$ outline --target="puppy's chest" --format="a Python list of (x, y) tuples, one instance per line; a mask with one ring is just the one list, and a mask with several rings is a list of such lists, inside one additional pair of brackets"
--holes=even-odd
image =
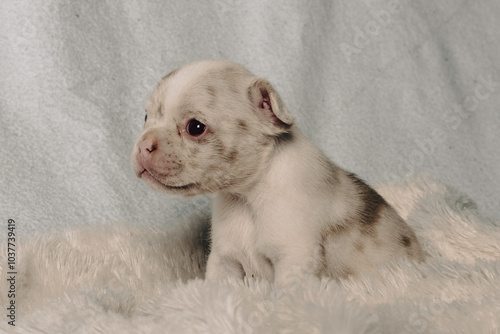
[(284, 245), (284, 236), (280, 228), (279, 224), (273, 224), (271, 216), (266, 218), (265, 209), (261, 207), (258, 212), (248, 204), (242, 201), (236, 204), (220, 206), (219, 208), (215, 204), (212, 230), (213, 244), (214, 248), (223, 253), (232, 255), (245, 266), (252, 266), (257, 265), (264, 260), (272, 260), (278, 256)]
[(244, 207), (239, 208), (233, 208), (230, 214), (225, 213), (224, 218), (219, 221), (214, 221), (214, 225), (218, 224), (221, 226), (214, 226), (214, 236), (221, 240), (224, 240), (225, 248), (231, 248), (234, 252), (255, 253), (268, 253), (271, 249), (276, 247), (280, 242), (277, 231), (260, 217), (252, 213)]

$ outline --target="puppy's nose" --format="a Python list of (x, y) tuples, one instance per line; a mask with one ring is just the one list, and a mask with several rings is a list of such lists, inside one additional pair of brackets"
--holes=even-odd
[(146, 156), (153, 152), (157, 149), (158, 143), (157, 139), (152, 135), (148, 135), (140, 142), (138, 146), (139, 148), (139, 154)]

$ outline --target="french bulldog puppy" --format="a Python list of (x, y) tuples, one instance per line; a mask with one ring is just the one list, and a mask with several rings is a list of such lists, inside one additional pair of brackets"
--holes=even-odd
[(389, 204), (373, 189), (356, 176), (332, 163), (295, 125), (293, 117), (269, 82), (254, 75), (240, 65), (220, 60), (204, 60), (185, 65), (164, 77), (155, 89), (146, 105), (146, 120), (144, 129), (136, 141), (132, 156), (132, 164), (135, 174), (155, 190), (186, 196), (215, 192), (211, 225), (211, 249), (207, 265), (206, 279), (217, 281), (230, 278), (257, 277), (281, 283), (306, 275), (328, 276), (337, 279), (365, 272), (376, 272), (377, 265), (398, 257), (406, 257), (418, 261), (423, 261), (423, 252), (413, 231)]

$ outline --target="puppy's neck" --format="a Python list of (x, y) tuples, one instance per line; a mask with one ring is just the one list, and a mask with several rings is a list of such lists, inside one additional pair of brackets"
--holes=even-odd
[(320, 172), (314, 170), (310, 170), (310, 162), (314, 166), (318, 160), (327, 160), (320, 150), (294, 125), (289, 131), (276, 136), (267, 157), (266, 162), (258, 172), (243, 186), (223, 192), (229, 195), (251, 202), (262, 193), (280, 192), (289, 189), (299, 190), (303, 185), (305, 179), (308, 179), (308, 174)]

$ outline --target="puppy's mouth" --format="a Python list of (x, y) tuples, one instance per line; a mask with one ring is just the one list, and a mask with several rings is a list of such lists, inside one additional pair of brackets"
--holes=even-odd
[(166, 190), (173, 191), (182, 191), (191, 189), (197, 186), (196, 185), (195, 183), (191, 183), (184, 185), (170, 185), (166, 184), (161, 181), (146, 169), (145, 169), (137, 175), (140, 178), (144, 178), (149, 181), (153, 183), (153, 184), (162, 188)]

